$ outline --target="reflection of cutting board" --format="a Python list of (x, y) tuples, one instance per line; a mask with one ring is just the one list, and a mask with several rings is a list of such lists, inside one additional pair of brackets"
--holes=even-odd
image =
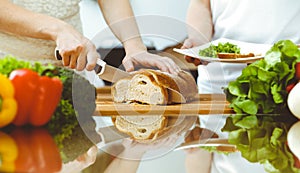
[(228, 106), (229, 104), (226, 99), (224, 94), (200, 94), (198, 98), (194, 101), (183, 104), (165, 105), (147, 105), (135, 104), (117, 103), (113, 103), (111, 95), (110, 87), (106, 87), (97, 89), (96, 110), (95, 115), (101, 116), (124, 115), (172, 115), (176, 116), (181, 115), (195, 115), (199, 114), (203, 115), (210, 114), (234, 114), (233, 110)]

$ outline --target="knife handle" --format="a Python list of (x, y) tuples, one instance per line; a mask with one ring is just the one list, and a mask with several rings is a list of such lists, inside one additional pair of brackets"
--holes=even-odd
[[(94, 68), (95, 73), (100, 75), (104, 72), (105, 68), (106, 62), (100, 59), (97, 59), (96, 66)], [(55, 52), (55, 56), (57, 60), (62, 60), (62, 58), (60, 54), (59, 55), (59, 51), (56, 47)]]

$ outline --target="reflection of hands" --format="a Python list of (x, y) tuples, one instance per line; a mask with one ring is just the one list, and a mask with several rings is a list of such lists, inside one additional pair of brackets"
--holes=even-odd
[(95, 162), (98, 150), (97, 146), (92, 146), (87, 152), (79, 156), (74, 160), (67, 163), (63, 164), (62, 170), (59, 172), (62, 173), (78, 172), (84, 169), (89, 166)]
[(80, 33), (70, 26), (67, 25), (67, 26), (58, 33), (55, 40), (57, 45), (57, 48), (62, 58), (63, 64), (64, 66), (68, 66), (73, 69), (75, 69), (75, 68), (80, 71), (84, 69), (85, 68), (90, 71), (91, 69), (92, 71), (95, 66), (97, 58), (100, 58), (100, 55), (97, 53), (96, 48), (92, 42), (88, 39), (81, 35)]
[[(206, 139), (213, 138), (217, 138), (218, 136), (217, 134), (210, 130), (203, 128), (202, 128), (197, 125), (197, 126), (194, 127), (188, 134), (185, 138), (185, 141), (186, 143), (194, 141)], [(190, 153), (196, 151), (194, 150), (198, 150), (198, 148), (189, 148), (191, 149), (186, 149), (186, 152)]]
[(128, 71), (133, 71), (135, 66), (152, 67), (156, 67), (160, 69), (161, 71), (168, 72), (172, 74), (178, 74), (178, 73), (180, 70), (179, 66), (171, 59), (167, 57), (164, 57), (157, 55), (149, 53), (147, 51), (143, 51), (139, 53), (126, 55), (124, 59), (123, 60), (123, 64), (127, 72)]
[(130, 155), (131, 158), (139, 158), (145, 153), (148, 151), (159, 149), (171, 149), (175, 146), (174, 145), (179, 137), (178, 135), (174, 134), (172, 135), (160, 140), (146, 143), (142, 143), (134, 140), (128, 139), (129, 138), (125, 139), (124, 138), (123, 145), (125, 148), (123, 152), (123, 156)]
[[(185, 40), (181, 48), (182, 49), (187, 49), (195, 47), (201, 45), (202, 43), (201, 41), (196, 39), (190, 38), (189, 38)], [(200, 65), (201, 63), (201, 61), (199, 59), (188, 56), (185, 56), (186, 61), (190, 63), (192, 63), (196, 66)]]

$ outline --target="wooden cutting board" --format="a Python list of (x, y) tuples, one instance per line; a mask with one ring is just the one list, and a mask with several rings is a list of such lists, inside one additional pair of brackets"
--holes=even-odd
[(169, 116), (190, 115), (196, 115), (200, 114), (202, 115), (225, 114), (234, 114), (233, 109), (229, 108), (229, 104), (226, 100), (225, 94), (199, 94), (197, 99), (194, 100), (194, 101), (183, 104), (163, 105), (147, 105), (137, 104), (117, 103), (113, 103), (112, 99), (110, 87), (97, 88), (96, 108), (95, 115), (98, 116), (107, 116), (130, 115), (165, 115)]

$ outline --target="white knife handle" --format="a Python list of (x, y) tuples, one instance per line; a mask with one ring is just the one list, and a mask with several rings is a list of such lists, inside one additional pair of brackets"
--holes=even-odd
[(105, 70), (106, 62), (98, 58), (96, 64), (96, 65), (94, 69), (97, 75), (99, 75), (103, 74)]

